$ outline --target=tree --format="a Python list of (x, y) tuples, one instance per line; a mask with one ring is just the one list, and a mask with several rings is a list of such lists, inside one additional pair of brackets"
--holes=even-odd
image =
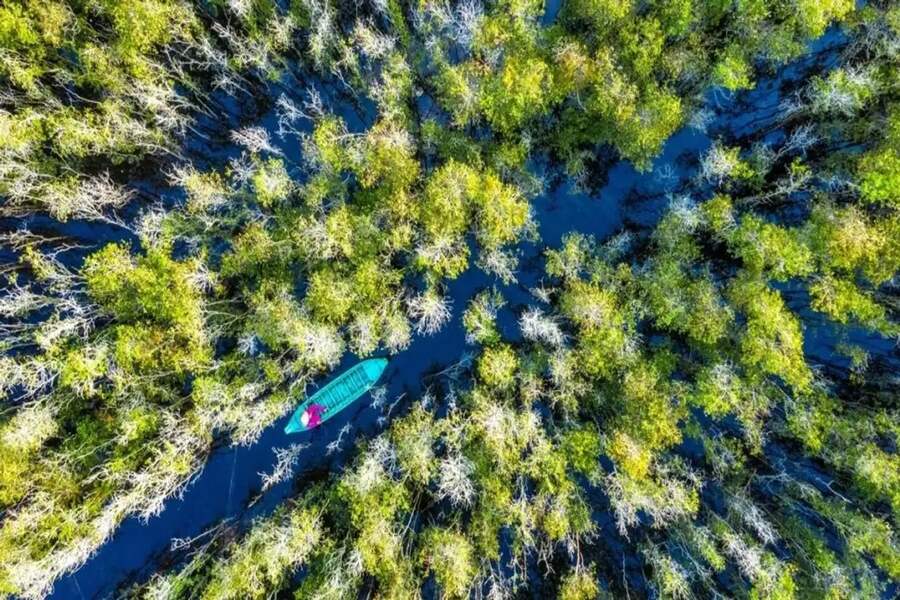
[(550, 104), (553, 87), (552, 71), (545, 61), (538, 56), (513, 54), (506, 59), (501, 71), (487, 80), (482, 88), (479, 100), (480, 107), (489, 123), (500, 132), (509, 134), (523, 127), (531, 120), (544, 112)]
[(477, 366), (479, 376), (484, 383), (489, 386), (503, 388), (508, 388), (514, 384), (518, 361), (516, 355), (509, 346), (501, 345), (494, 347), (486, 348), (479, 359)]
[(425, 569), (433, 572), (442, 593), (442, 597), (449, 598), (464, 598), (468, 596), (469, 590), (475, 578), (476, 571), (474, 550), (467, 538), (459, 533), (446, 529), (434, 527), (424, 531), (421, 536), (420, 561)]

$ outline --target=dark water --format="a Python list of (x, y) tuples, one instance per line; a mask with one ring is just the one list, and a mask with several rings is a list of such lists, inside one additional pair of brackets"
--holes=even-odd
[[(416, 337), (409, 349), (393, 357), (382, 381), (387, 390), (385, 405), (374, 408), (368, 395), (308, 435), (283, 435), (288, 414), (265, 431), (258, 442), (249, 447), (222, 447), (215, 451), (203, 469), (180, 498), (170, 500), (162, 514), (146, 523), (134, 518), (126, 520), (107, 544), (80, 570), (58, 582), (52, 599), (112, 597), (123, 582), (144, 579), (160, 561), (168, 559), (172, 538), (194, 538), (225, 520), (232, 524), (246, 524), (252, 518), (270, 513), (278, 504), (311, 481), (343, 467), (353, 455), (354, 439), (371, 437), (383, 429), (391, 417), (402, 413), (412, 400), (417, 399), (431, 386), (440, 391), (449, 383), (446, 375), (435, 375), (473, 350), (465, 345), (461, 315), (469, 299), (479, 290), (496, 284), (508, 302), (499, 319), (504, 335), (516, 339), (515, 320), (523, 305), (536, 303), (527, 290), (540, 281), (543, 248), (558, 245), (565, 232), (578, 231), (605, 239), (626, 229), (647, 230), (657, 221), (672, 197), (687, 188), (695, 172), (697, 156), (709, 147), (715, 137), (740, 138), (753, 135), (777, 140), (778, 132), (769, 130), (779, 117), (778, 105), (795, 80), (811, 69), (820, 70), (834, 63), (833, 48), (842, 42), (841, 34), (832, 32), (812, 46), (808, 57), (784, 68), (773, 78), (760, 78), (756, 90), (733, 95), (710, 91), (704, 105), (714, 114), (706, 132), (686, 128), (673, 135), (649, 173), (638, 173), (629, 163), (617, 162), (605, 174), (605, 185), (595, 193), (580, 193), (567, 181), (533, 200), (541, 241), (524, 245), (518, 284), (506, 286), (472, 268), (448, 286), (455, 314), (451, 322), (433, 337)], [(302, 452), (294, 479), (275, 486), (260, 498), (260, 473), (272, 471), (275, 461), (273, 449), (303, 442), (310, 445)], [(806, 330), (807, 351), (814, 360), (830, 362), (837, 337), (828, 327), (809, 318)], [(602, 535), (608, 557), (624, 566), (632, 591), (642, 585), (640, 564), (616, 535)], [(124, 235), (103, 226), (72, 224), (74, 234), (85, 239), (110, 241)], [(864, 344), (872, 353), (897, 359), (891, 343), (855, 331), (853, 341)], [(609, 514), (598, 509), (595, 516), (603, 532), (614, 530)], [(206, 157), (211, 161), (238, 154), (234, 147), (225, 147)], [(366, 119), (349, 112), (343, 115), (355, 130), (361, 130)], [(328, 446), (347, 425), (340, 451), (328, 454)], [(275, 116), (270, 112), (259, 121), (274, 132)], [(338, 370), (351, 366), (358, 358), (347, 355)], [(296, 153), (285, 147), (286, 155), (298, 165)], [(800, 297), (795, 308), (804, 307)]]

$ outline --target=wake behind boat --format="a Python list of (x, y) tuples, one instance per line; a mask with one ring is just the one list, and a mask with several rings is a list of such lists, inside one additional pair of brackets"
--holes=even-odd
[(297, 408), (284, 430), (286, 434), (298, 433), (311, 430), (340, 412), (365, 393), (376, 383), (388, 364), (388, 360), (384, 358), (375, 358), (362, 361), (340, 375), (310, 397)]

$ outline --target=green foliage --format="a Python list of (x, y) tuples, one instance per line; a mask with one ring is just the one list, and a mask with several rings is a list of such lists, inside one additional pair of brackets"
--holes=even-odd
[(230, 551), (228, 556), (205, 565), (206, 557), (194, 558), (194, 565), (210, 569), (209, 578), (200, 597), (206, 600), (220, 600), (244, 598), (260, 599), (269, 597), (272, 589), (276, 589), (285, 583), (295, 570), (308, 561), (321, 539), (321, 523), (318, 510), (314, 507), (297, 507), (281, 511), (265, 520), (255, 522), (244, 539)]
[(97, 380), (107, 374), (108, 362), (108, 350), (106, 346), (100, 346), (93, 348), (81, 348), (69, 350), (63, 359), (63, 363), (60, 370), (60, 385), (71, 389), (80, 396), (89, 397), (95, 392)]
[(354, 291), (352, 283), (349, 279), (345, 278), (327, 267), (314, 273), (310, 278), (306, 300), (314, 316), (328, 323), (341, 324), (347, 320), (354, 305), (353, 301)]
[(585, 369), (592, 375), (610, 375), (627, 357), (628, 335), (625, 318), (613, 292), (579, 280), (567, 286), (560, 300), (560, 312), (573, 322), (581, 331), (578, 350)]
[(485, 82), (479, 98), (480, 107), (489, 123), (501, 133), (510, 133), (521, 128), (538, 115), (543, 115), (550, 103), (550, 97), (553, 87), (552, 73), (549, 66), (540, 57), (513, 55), (508, 58), (500, 71)]
[(567, 574), (562, 581), (558, 594), (559, 600), (595, 600), (600, 594), (600, 590), (593, 572), (594, 568), (589, 568), (582, 571), (574, 571)]
[(565, 6), (565, 18), (587, 22), (594, 26), (608, 28), (632, 13), (633, 5), (632, 1), (617, 2), (613, 0), (577, 0)]
[(480, 244), (489, 249), (498, 247), (516, 240), (522, 232), (529, 218), (529, 206), (515, 188), (505, 184), (491, 171), (480, 173), (471, 167), (451, 161), (439, 169), (429, 178), (421, 211), (422, 224), (426, 235), (431, 239), (455, 241), (473, 228)]
[(175, 91), (176, 80), (189, 84), (181, 58), (164, 51), (167, 47), (192, 45), (204, 36), (197, 16), (188, 6), (176, 0), (113, 0), (88, 4), (57, 1), (13, 0), (0, 9), (0, 84), (8, 98), (28, 98), (2, 113), (0, 131), (9, 128), (11, 135), (4, 135), (3, 147), (16, 147), (16, 153), (5, 157), (0, 189), (14, 206), (35, 207), (64, 220), (71, 217), (71, 195), (59, 190), (59, 180), (67, 180), (70, 190), (90, 186), (92, 176), (105, 176), (106, 165), (138, 160), (149, 154), (157, 154), (173, 146), (169, 138), (189, 118)]
[(900, 268), (900, 252), (895, 238), (900, 222), (896, 217), (874, 220), (856, 206), (836, 207), (827, 204), (814, 207), (804, 235), (825, 273), (835, 273), (853, 278), (860, 274), (877, 286), (882, 284)]
[(794, 16), (797, 20), (797, 25), (803, 34), (810, 37), (817, 37), (823, 34), (827, 26), (833, 21), (843, 19), (853, 10), (854, 6), (853, 2), (849, 0), (828, 0), (821, 2), (817, 2), (810, 0), (802, 0), (798, 5)]
[(813, 256), (809, 249), (792, 231), (774, 224), (768, 223), (753, 215), (747, 215), (729, 235), (729, 245), (734, 253), (742, 260), (745, 267), (754, 274), (759, 274), (778, 281), (782, 281), (794, 277), (810, 275), (813, 268)]
[(887, 322), (885, 308), (874, 301), (869, 295), (861, 291), (852, 283), (826, 277), (810, 285), (811, 307), (815, 310), (825, 313), (829, 318), (838, 323), (846, 323), (852, 319), (873, 329), (887, 331), (891, 329)]
[(569, 463), (573, 469), (588, 477), (595, 475), (598, 471), (598, 459), (601, 448), (600, 439), (596, 432), (586, 427), (582, 427), (565, 433), (561, 443), (561, 447)]
[(433, 572), (444, 598), (466, 598), (476, 574), (476, 564), (474, 550), (466, 537), (457, 532), (442, 528), (433, 527), (424, 531), (421, 535), (420, 561), (425, 569)]
[(164, 250), (154, 249), (135, 260), (122, 245), (109, 245), (87, 259), (83, 272), (89, 293), (98, 304), (113, 315), (117, 322), (113, 329), (116, 362), (128, 371), (143, 372), (158, 369), (164, 371), (169, 369), (180, 375), (197, 368), (209, 360), (209, 351), (203, 325), (201, 294), (191, 279), (197, 265), (191, 262), (181, 263), (172, 260)]
[(405, 475), (420, 485), (427, 485), (434, 475), (436, 468), (436, 455), (433, 447), (439, 430), (432, 414), (424, 410), (421, 406), (417, 406), (406, 416), (396, 421), (391, 428), (391, 438), (396, 448), (398, 462)]
[(90, 296), (117, 319), (125, 322), (145, 320), (173, 326), (178, 329), (187, 331), (197, 328), (201, 321), (199, 293), (190, 280), (193, 264), (173, 261), (165, 251), (155, 249), (135, 260), (124, 246), (111, 244), (93, 255), (86, 261), (83, 272)]
[(467, 333), (467, 340), (476, 343), (488, 345), (497, 343), (501, 338), (495, 322), (496, 313), (505, 303), (501, 294), (496, 290), (482, 291), (473, 298), (463, 315), (463, 324)]
[(503, 389), (511, 387), (515, 382), (516, 373), (518, 366), (518, 360), (513, 350), (506, 344), (485, 349), (479, 359), (477, 366), (479, 377), (486, 385)]
[(654, 0), (653, 4), (653, 9), (657, 18), (663, 27), (666, 37), (673, 38), (678, 38), (688, 33), (691, 28), (697, 21), (697, 12), (694, 0)]
[(268, 208), (286, 199), (292, 191), (292, 182), (281, 160), (277, 159), (269, 159), (261, 164), (251, 180), (256, 194), (257, 201), (264, 207)]
[(863, 198), (866, 202), (884, 205), (894, 208), (900, 206), (897, 190), (900, 189), (900, 154), (894, 148), (887, 148), (871, 152), (860, 159), (859, 167), (860, 189)]
[(812, 375), (804, 358), (800, 325), (797, 319), (786, 307), (779, 294), (757, 280), (748, 277), (741, 280), (737, 280), (729, 291), (733, 301), (746, 317), (747, 323), (741, 338), (741, 362), (756, 379), (769, 375), (778, 376), (800, 393), (808, 390), (812, 382)]
[(27, 452), (17, 448), (8, 448), (5, 443), (0, 454), (2, 461), (2, 466), (0, 466), (0, 506), (14, 506), (27, 492), (31, 486), (27, 475), (33, 467), (31, 460)]
[(617, 144), (624, 157), (635, 162), (636, 166), (643, 170), (649, 169), (651, 159), (661, 151), (663, 143), (683, 124), (683, 107), (680, 99), (668, 90), (654, 86), (645, 91), (634, 115), (621, 125), (624, 136)]
[(663, 260), (651, 264), (643, 283), (647, 296), (649, 310), (658, 326), (684, 335), (700, 344), (712, 346), (727, 334), (732, 318), (731, 310), (724, 303), (719, 292), (708, 276), (693, 278), (687, 275), (679, 263), (673, 260)]
[(753, 87), (752, 75), (753, 71), (747, 57), (739, 46), (730, 46), (723, 53), (719, 61), (714, 67), (712, 73), (712, 82), (732, 91)]

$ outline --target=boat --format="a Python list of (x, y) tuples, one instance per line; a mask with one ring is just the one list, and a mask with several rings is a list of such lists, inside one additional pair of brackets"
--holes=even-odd
[(284, 430), (286, 434), (300, 433), (313, 429), (337, 414), (367, 392), (378, 380), (388, 364), (387, 358), (374, 358), (362, 361), (340, 375), (308, 398), (296, 409)]

